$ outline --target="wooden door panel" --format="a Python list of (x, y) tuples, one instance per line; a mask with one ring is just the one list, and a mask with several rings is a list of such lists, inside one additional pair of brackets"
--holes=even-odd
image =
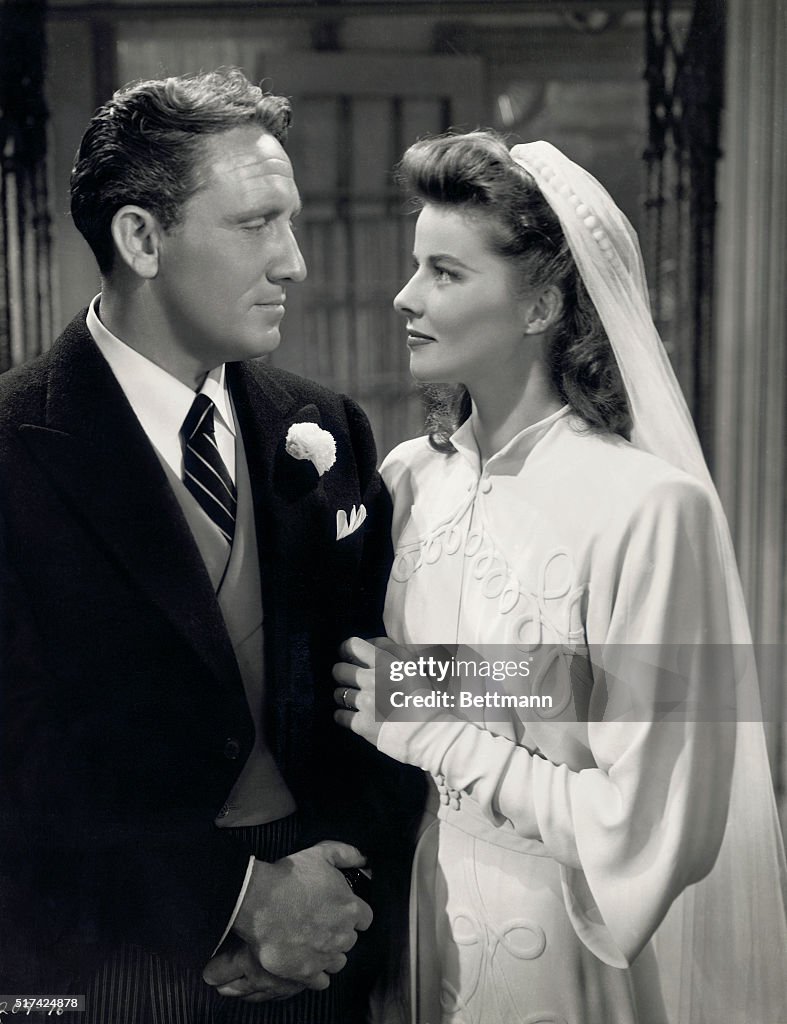
[(482, 94), (481, 62), (473, 58), (434, 56), (405, 57), (348, 53), (291, 53), (279, 58), (261, 57), (258, 74), (274, 92), (293, 97), (294, 117), (288, 146), (304, 205), (297, 232), (310, 271), (306, 284), (291, 288), (281, 348), (273, 356), (275, 363), (305, 374), (357, 398), (370, 416), (381, 454), (421, 429), (423, 417), (420, 399), (411, 382), (402, 321), (392, 309), (391, 301), (410, 272), (413, 220), (393, 181), (392, 170), (406, 146), (422, 136), (446, 130), (451, 125), (476, 126)]

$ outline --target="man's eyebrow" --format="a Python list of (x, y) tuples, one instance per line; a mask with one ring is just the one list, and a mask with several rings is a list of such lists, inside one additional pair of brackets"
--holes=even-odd
[[(265, 217), (276, 217), (285, 213), (286, 208), (286, 204), (276, 202), (274, 199), (257, 206), (251, 207), (245, 210), (236, 212), (233, 216), (233, 219), (238, 222), (253, 220)], [(300, 201), (292, 209), (291, 218), (297, 217), (302, 211), (303, 207)]]

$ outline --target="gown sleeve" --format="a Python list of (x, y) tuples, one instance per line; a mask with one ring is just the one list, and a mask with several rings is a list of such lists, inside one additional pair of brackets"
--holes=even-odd
[[(723, 837), (735, 750), (734, 677), (723, 575), (709, 498), (702, 487), (684, 478), (660, 484), (650, 492), (591, 569), (586, 625), (596, 692), (603, 687), (605, 714), (588, 723), (588, 740), (594, 766), (576, 772), (443, 711), (426, 722), (385, 722), (378, 743), (387, 754), (444, 777), (447, 785), (470, 795), (493, 824), (511, 827), (524, 838), (539, 841), (560, 864), (565, 906), (578, 936), (595, 955), (612, 966), (627, 967), (647, 943), (677, 895), (711, 870)], [(676, 686), (680, 686), (679, 712), (665, 715), (664, 706), (674, 709)]]

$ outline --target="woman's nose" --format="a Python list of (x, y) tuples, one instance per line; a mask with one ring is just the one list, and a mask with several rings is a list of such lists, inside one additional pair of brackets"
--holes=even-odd
[(416, 318), (422, 314), (421, 304), (417, 297), (416, 289), (414, 285), (415, 276), (413, 276), (395, 297), (393, 303), (395, 310), (403, 316)]

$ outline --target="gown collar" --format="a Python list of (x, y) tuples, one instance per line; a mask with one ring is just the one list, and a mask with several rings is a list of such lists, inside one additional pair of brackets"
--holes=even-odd
[(451, 436), (450, 440), (460, 455), (471, 467), (477, 475), (514, 475), (521, 470), (527, 458), (538, 443), (558, 421), (562, 420), (570, 411), (570, 406), (566, 405), (545, 418), (527, 427), (518, 433), (497, 452), (487, 460), (486, 464), (482, 469), (481, 458), (474, 427), (475, 418), (472, 414)]

